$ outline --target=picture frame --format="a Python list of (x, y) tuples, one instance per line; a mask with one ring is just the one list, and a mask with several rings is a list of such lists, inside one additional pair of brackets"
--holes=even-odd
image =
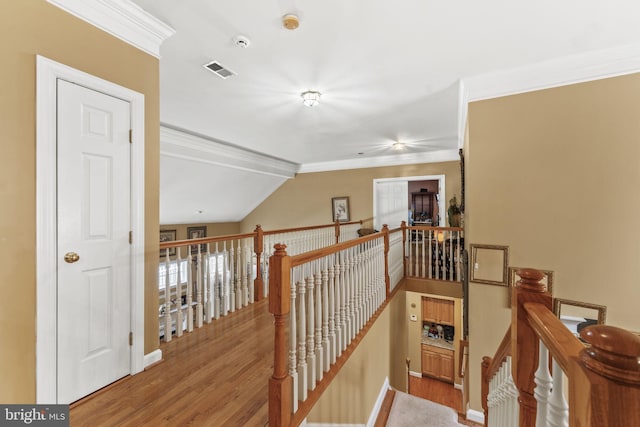
[(469, 265), (471, 282), (502, 286), (508, 287), (508, 257), (509, 247), (500, 245), (470, 244), (471, 259)]
[[(192, 227), (187, 227), (187, 239), (198, 239), (207, 237), (207, 226), (194, 226)], [(198, 252), (198, 245), (190, 245), (190, 251), (192, 255), (196, 255)], [(206, 252), (206, 243), (199, 246), (201, 252)]]
[(350, 222), (349, 196), (342, 196), (338, 197), (332, 197), (332, 221), (347, 222)]
[[(176, 229), (170, 229), (166, 230), (160, 230), (159, 235), (159, 239), (160, 243), (172, 241), (176, 241)], [(176, 255), (176, 248), (174, 247), (169, 249), (169, 256), (172, 257)], [(160, 258), (166, 257), (166, 251), (161, 250), (160, 254)]]
[(607, 307), (603, 305), (558, 298), (554, 298), (553, 305), (553, 312), (559, 319), (565, 316), (576, 316), (583, 317), (587, 319), (592, 319), (597, 321), (597, 324), (605, 324), (606, 318)]

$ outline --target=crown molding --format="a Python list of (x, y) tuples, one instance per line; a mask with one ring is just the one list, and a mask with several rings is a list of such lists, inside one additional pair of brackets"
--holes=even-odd
[(511, 95), (561, 86), (629, 74), (640, 71), (640, 45), (629, 45), (619, 47), (563, 57), (526, 66), (468, 77), (463, 80), (469, 102)]
[(184, 159), (198, 162), (211, 164), (263, 174), (287, 178), (293, 178), (298, 170), (298, 164), (268, 156), (241, 148), (172, 128), (161, 126), (160, 131), (160, 155)]
[(160, 59), (160, 46), (166, 39), (175, 34), (175, 30), (129, 0), (47, 0), (48, 2), (85, 21), (155, 57)]
[(391, 166), (411, 164), (430, 163), (434, 163), (452, 161), (459, 161), (458, 149), (450, 149), (430, 152), (412, 153), (397, 155), (373, 157), (334, 161), (302, 164), (298, 173), (323, 172), (328, 171), (354, 169)]

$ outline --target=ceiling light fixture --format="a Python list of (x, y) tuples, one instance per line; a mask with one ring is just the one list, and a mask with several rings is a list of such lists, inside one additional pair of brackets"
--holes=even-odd
[(392, 144), (392, 148), (395, 150), (403, 150), (405, 148), (405, 144), (401, 142), (396, 142)]
[(303, 99), (303, 104), (310, 107), (318, 105), (320, 99), (321, 93), (317, 91), (306, 91), (301, 94), (301, 96)]

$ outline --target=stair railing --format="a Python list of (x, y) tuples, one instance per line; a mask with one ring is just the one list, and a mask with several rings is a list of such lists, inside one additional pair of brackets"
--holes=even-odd
[[(512, 291), (512, 320), (509, 332), (493, 359), (483, 358), (482, 382), (483, 387), (482, 397), (485, 410), (485, 424), (493, 426), (591, 426), (606, 427), (640, 425), (640, 337), (620, 328), (604, 325), (594, 325), (583, 329), (580, 333), (581, 341), (568, 329), (552, 311), (552, 298), (542, 281), (544, 273), (531, 269), (522, 269), (517, 272), (521, 278)], [(518, 408), (518, 419), (517, 424), (502, 411), (492, 413), (492, 397), (500, 397), (495, 366), (511, 357), (511, 376), (517, 390)], [(568, 384), (562, 384), (565, 377)]]
[(244, 307), (267, 296), (269, 267), (268, 261), (275, 243), (290, 244), (294, 255), (332, 245), (340, 241), (346, 241), (357, 238), (361, 222), (336, 223), (331, 224), (269, 231), (264, 231), (259, 224), (253, 233), (220, 236), (160, 243), (159, 287), (159, 335), (167, 342), (171, 341), (173, 335), (179, 336), (212, 321)]
[(450, 281), (462, 281), (462, 270), (463, 266), (462, 257), (464, 249), (464, 234), (462, 228), (454, 227), (407, 226), (403, 220), (402, 225), (406, 259), (405, 276), (412, 277)]
[[(292, 256), (288, 254), (286, 245), (277, 244), (270, 261), (270, 285), (269, 308), (275, 319), (274, 346), (274, 366), (273, 375), (269, 382), (269, 426), (296, 426), (300, 424), (348, 358), (382, 309), (390, 294), (390, 281), (388, 273), (390, 232), (385, 225), (382, 231), (325, 248)], [(392, 234), (400, 234), (401, 229), (396, 229)]]

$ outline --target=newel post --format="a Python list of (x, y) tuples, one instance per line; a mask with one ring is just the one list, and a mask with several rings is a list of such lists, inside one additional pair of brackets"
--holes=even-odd
[(254, 280), (254, 301), (261, 301), (264, 297), (264, 286), (261, 265), (261, 258), (263, 251), (263, 230), (259, 224), (254, 231), (254, 249), (256, 256), (256, 277)]
[(389, 246), (389, 229), (387, 224), (384, 224), (382, 230), (384, 237), (384, 249), (385, 277), (386, 295), (386, 299), (388, 299), (390, 295), (390, 287), (389, 264), (388, 260)]
[(594, 325), (584, 329), (580, 332), (581, 338), (591, 345), (582, 349), (579, 356), (581, 365), (585, 368), (590, 378), (591, 390), (587, 397), (591, 412), (588, 417), (592, 426), (640, 426), (640, 337), (624, 329), (606, 325)]
[(335, 242), (336, 244), (339, 243), (340, 239), (340, 223), (338, 219), (336, 219), (334, 225), (335, 223)]
[(512, 291), (512, 323), (511, 332), (512, 376), (519, 393), (519, 427), (535, 427), (537, 403), (534, 394), (535, 383), (534, 377), (538, 364), (539, 339), (529, 324), (524, 306), (528, 302), (532, 302), (542, 304), (552, 312), (552, 297), (547, 291), (546, 285), (540, 282), (545, 276), (543, 272), (533, 269), (521, 269), (516, 272), (521, 278), (516, 284)]
[(286, 244), (275, 244), (275, 254), (270, 257), (269, 288), (269, 311), (273, 314), (275, 327), (274, 338), (274, 364), (273, 375), (269, 381), (269, 425), (274, 427), (289, 426), (292, 414), (292, 378), (287, 373), (286, 321), (290, 311), (291, 259), (286, 252)]

